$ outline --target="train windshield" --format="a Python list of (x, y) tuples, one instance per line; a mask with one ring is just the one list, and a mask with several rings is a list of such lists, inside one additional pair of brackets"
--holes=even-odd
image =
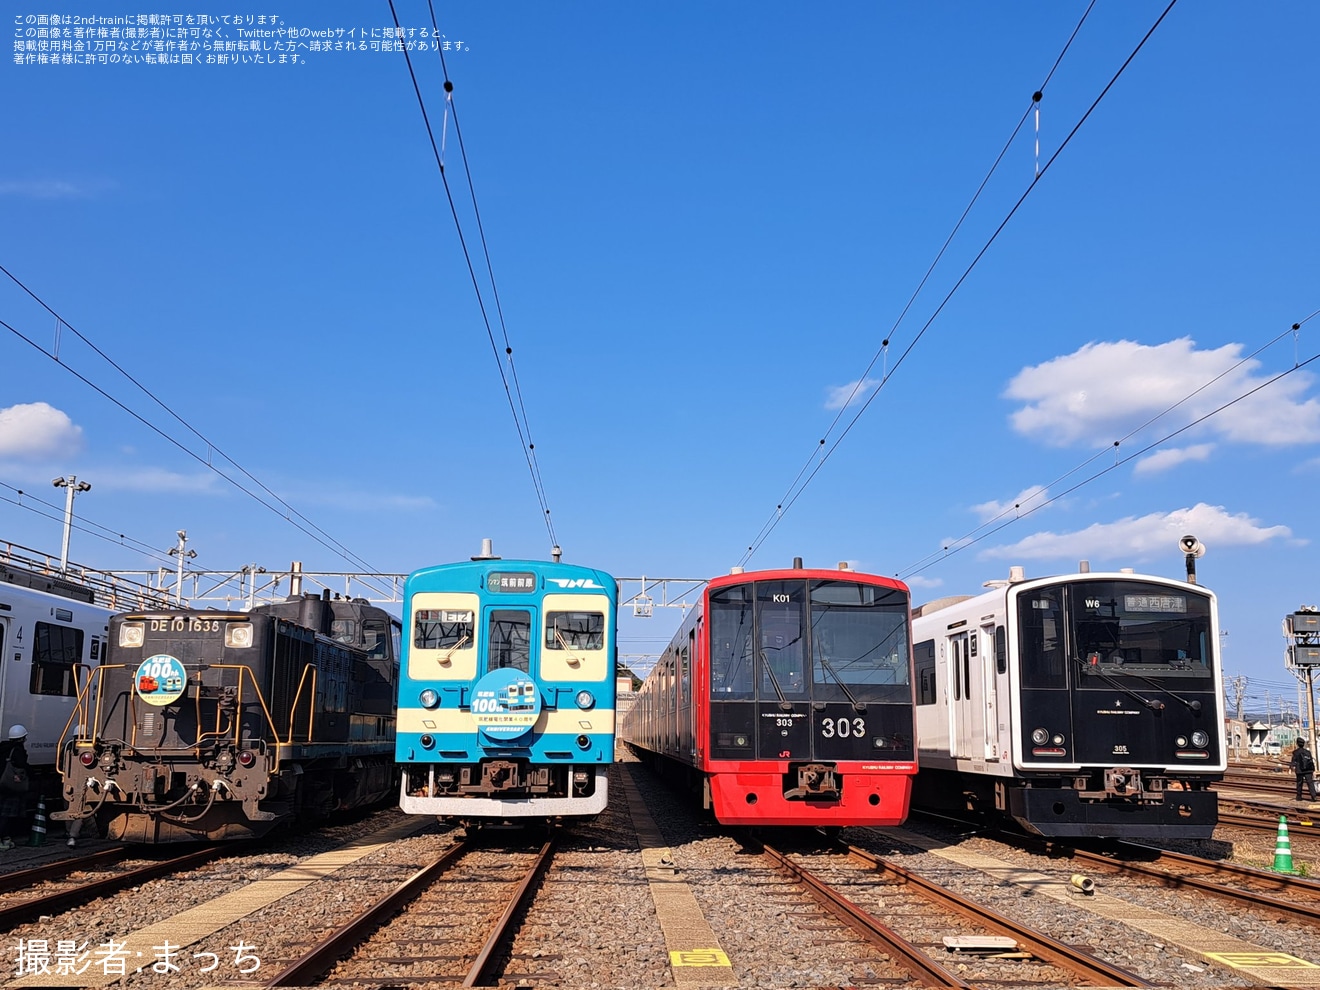
[(604, 614), (600, 612), (575, 611), (571, 612), (550, 612), (546, 614), (545, 645), (546, 650), (601, 650), (604, 646)]
[(1181, 589), (1138, 582), (1097, 581), (1074, 584), (1069, 590), (1068, 604), (1071, 615), (1071, 655), (1081, 672), (1080, 686), (1108, 687), (1105, 679), (1129, 675), (1142, 679), (1174, 680), (1186, 686), (1211, 686), (1214, 665), (1210, 597)]
[(909, 700), (908, 598), (901, 591), (841, 580), (784, 580), (728, 587), (710, 593), (711, 695), (720, 700), (792, 701), (796, 700), (868, 702)]

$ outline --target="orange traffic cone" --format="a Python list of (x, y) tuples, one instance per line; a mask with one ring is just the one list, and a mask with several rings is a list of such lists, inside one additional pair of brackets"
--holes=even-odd
[(1286, 816), (1280, 815), (1276, 841), (1276, 847), (1273, 862), (1273, 870), (1280, 873), (1294, 873)]

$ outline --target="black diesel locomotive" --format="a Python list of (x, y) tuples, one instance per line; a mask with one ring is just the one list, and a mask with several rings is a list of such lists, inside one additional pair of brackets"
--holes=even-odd
[(394, 766), (394, 701), (398, 675), (399, 623), (363, 599), (333, 600), (325, 596), (303, 596), (241, 612), (173, 610), (126, 613), (111, 620), (107, 656), (78, 697), (75, 729), (62, 742), (60, 769), (68, 808), (54, 818), (96, 818), (109, 837), (142, 843), (255, 837), (288, 820), (310, 820), (391, 797), (397, 788)]
[(990, 582), (995, 589), (975, 597), (946, 598), (914, 610), (913, 628), (920, 772), (914, 789), (913, 806), (978, 810), (1006, 815), (1037, 835), (1064, 837), (1210, 837), (1217, 821), (1217, 797), (1211, 786), (1226, 770), (1217, 604), (1213, 593), (1192, 583), (1130, 572), (1080, 573), (1029, 580), (1015, 566), (1008, 581)]

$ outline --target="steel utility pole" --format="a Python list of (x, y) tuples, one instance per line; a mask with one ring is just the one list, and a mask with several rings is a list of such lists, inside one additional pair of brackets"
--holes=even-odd
[(176, 597), (176, 606), (181, 606), (184, 563), (185, 557), (194, 559), (197, 555), (195, 550), (185, 550), (187, 539), (186, 531), (180, 529), (177, 533), (178, 544), (167, 552), (171, 555), (177, 555)]
[(63, 477), (53, 479), (52, 483), (54, 487), (66, 489), (66, 499), (60, 567), (61, 574), (67, 573), (68, 555), (72, 523), (74, 498), (77, 493), (90, 491), (92, 486), (85, 482), (78, 482), (75, 475), (70, 475), (67, 479)]

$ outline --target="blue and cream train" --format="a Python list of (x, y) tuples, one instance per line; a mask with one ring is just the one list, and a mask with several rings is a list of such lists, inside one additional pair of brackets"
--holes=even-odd
[(404, 583), (404, 643), (397, 712), (396, 758), (402, 772), (400, 804), (404, 812), (473, 821), (546, 820), (599, 814), (607, 805), (607, 773), (614, 756), (617, 583), (600, 570), (557, 562), (504, 560), (491, 556), (488, 544), (480, 558), (417, 570)]

